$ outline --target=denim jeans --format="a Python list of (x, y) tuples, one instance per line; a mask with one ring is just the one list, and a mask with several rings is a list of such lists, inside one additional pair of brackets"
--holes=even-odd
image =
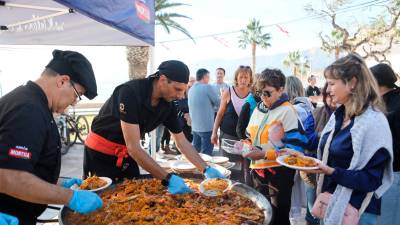
[(361, 216), (361, 217), (359, 221), (359, 225), (376, 225), (377, 223), (377, 221), (378, 215), (364, 212)]
[(400, 224), (400, 172), (394, 172), (394, 180), (392, 185), (386, 193), (382, 196), (381, 210), (381, 214), (382, 215), (378, 216), (378, 220), (377, 224), (379, 225)]
[[(158, 152), (160, 148), (161, 139), (163, 135), (164, 129), (164, 125), (159, 125), (156, 129), (156, 152)], [(152, 138), (150, 138), (149, 150), (150, 149), (152, 153), (154, 151), (151, 148), (152, 144), (151, 143)]]
[(316, 189), (309, 185), (310, 184), (305, 183), (305, 187), (307, 199), (307, 206), (305, 220), (311, 224), (319, 224), (319, 219), (312, 216), (311, 214), (311, 210), (316, 199)]
[[(377, 221), (378, 215), (365, 212), (361, 215), (358, 225), (376, 225), (377, 223)], [(322, 222), (321, 220), (320, 225), (324, 225), (323, 220)], [(389, 225), (388, 223), (387, 225)]]
[(192, 143), (195, 149), (200, 153), (206, 154), (212, 156), (214, 146), (211, 142), (211, 139), (212, 131), (206, 132), (198, 132), (192, 131), (193, 136), (193, 140)]

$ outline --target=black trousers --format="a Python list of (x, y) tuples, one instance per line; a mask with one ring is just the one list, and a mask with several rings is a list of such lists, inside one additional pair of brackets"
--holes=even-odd
[(270, 200), (273, 210), (273, 217), (270, 225), (290, 225), (289, 215), (291, 204), (291, 199), (292, 189), (294, 181), (295, 170), (290, 169), (285, 167), (275, 167), (270, 170), (264, 169), (265, 177), (261, 177), (256, 171), (252, 171), (252, 176), (255, 189), (265, 196)]
[(116, 167), (117, 158), (116, 156), (112, 156), (101, 153), (91, 149), (85, 145), (84, 154), (84, 163), (83, 161), (84, 178), (86, 178), (89, 174), (99, 176), (103, 176), (108, 177), (112, 179), (114, 183), (122, 182), (125, 178), (131, 179), (140, 177), (140, 172), (136, 161), (129, 156), (124, 159), (121, 167)]

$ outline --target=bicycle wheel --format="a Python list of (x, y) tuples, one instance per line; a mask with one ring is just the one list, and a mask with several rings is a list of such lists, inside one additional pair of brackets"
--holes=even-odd
[(81, 142), (84, 143), (84, 140), (85, 142), (87, 136), (90, 131), (89, 123), (88, 122), (86, 117), (82, 115), (81, 115), (79, 116), (78, 116), (76, 121), (77, 123), (78, 137)]
[(69, 131), (67, 127), (66, 129), (64, 125), (60, 125), (59, 130), (60, 134), (61, 148), (61, 154), (63, 155), (67, 154), (71, 145), (70, 146), (70, 142)]
[(67, 116), (66, 118), (67, 124), (67, 136), (69, 139), (69, 145), (71, 146), (75, 144), (77, 140), (78, 136), (77, 127), (77, 125), (73, 118), (71, 116)]

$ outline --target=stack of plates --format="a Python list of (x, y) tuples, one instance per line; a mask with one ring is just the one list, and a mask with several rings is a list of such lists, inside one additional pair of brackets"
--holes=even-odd
[(235, 164), (234, 162), (229, 162), (229, 158), (222, 156), (213, 156), (211, 162), (215, 164), (217, 164), (228, 169), (232, 168)]
[(195, 172), (197, 170), (195, 166), (191, 163), (186, 161), (180, 160), (178, 160), (171, 163), (171, 169), (176, 172), (179, 173), (188, 173)]
[(176, 159), (176, 155), (168, 154), (166, 154), (159, 152), (156, 153), (156, 157), (157, 159), (162, 158), (160, 159), (174, 160)]
[(212, 163), (221, 165), (222, 164), (229, 162), (229, 158), (222, 156), (213, 156), (211, 160)]
[[(212, 158), (212, 157), (206, 154), (199, 153), (199, 154), (204, 161), (207, 162), (211, 162)], [(176, 156), (176, 158), (177, 160), (188, 161), (186, 157), (183, 154), (181, 155)]]
[(220, 165), (216, 164), (211, 164), (211, 166), (218, 170), (218, 171), (226, 177), (229, 178), (231, 174), (231, 171)]

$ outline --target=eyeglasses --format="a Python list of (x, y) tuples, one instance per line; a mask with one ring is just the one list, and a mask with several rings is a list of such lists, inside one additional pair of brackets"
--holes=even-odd
[(82, 99), (79, 93), (75, 87), (74, 82), (72, 81), (70, 81), (70, 83), (76, 95), (77, 101), (78, 102), (82, 100)]
[(256, 95), (260, 97), (271, 97), (271, 93), (273, 92), (270, 91), (265, 90), (261, 91), (256, 91)]
[(240, 65), (240, 68), (243, 69), (243, 68), (250, 69), (252, 67), (248, 66)]

